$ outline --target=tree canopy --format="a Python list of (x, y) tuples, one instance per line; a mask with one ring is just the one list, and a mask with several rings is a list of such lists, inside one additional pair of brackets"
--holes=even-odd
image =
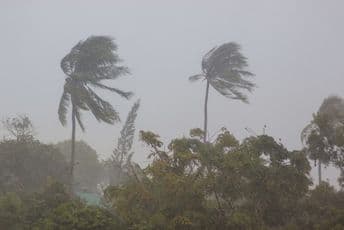
[[(103, 179), (103, 167), (99, 159), (96, 151), (84, 141), (77, 141), (75, 144), (75, 157), (76, 162), (75, 171), (75, 184), (76, 190), (80, 191), (97, 192), (97, 185), (101, 183)], [(71, 142), (71, 140), (60, 142), (54, 146), (65, 156), (66, 159), (70, 159), (70, 154)]]

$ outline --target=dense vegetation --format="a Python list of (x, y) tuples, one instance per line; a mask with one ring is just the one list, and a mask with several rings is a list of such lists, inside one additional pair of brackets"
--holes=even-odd
[[(281, 230), (302, 229), (344, 229), (344, 101), (340, 97), (332, 96), (325, 99), (311, 121), (300, 134), (305, 147), (298, 150), (289, 150), (279, 141), (268, 135), (254, 135), (239, 141), (227, 128), (222, 128), (215, 138), (208, 138), (207, 98), (210, 86), (226, 97), (247, 102), (247, 97), (241, 90), (251, 91), (256, 85), (248, 78), (254, 75), (247, 70), (247, 60), (240, 52), (240, 46), (235, 43), (227, 43), (211, 50), (202, 60), (202, 74), (192, 76), (190, 80), (205, 79), (207, 86), (206, 91), (204, 129), (192, 129), (187, 137), (173, 139), (167, 145), (161, 141), (159, 135), (149, 131), (140, 131), (139, 138), (150, 150), (148, 156), (150, 163), (143, 169), (132, 160), (135, 131), (135, 121), (141, 103), (137, 101), (129, 112), (110, 158), (100, 163), (96, 151), (86, 143), (75, 139), (76, 121), (84, 131), (84, 125), (81, 119), (81, 111), (90, 111), (97, 120), (112, 124), (120, 118), (113, 107), (94, 92), (93, 88), (107, 89), (129, 99), (131, 93), (106, 86), (102, 80), (112, 80), (129, 72), (126, 67), (117, 65), (120, 60), (116, 52), (116, 46), (111, 38), (99, 36), (80, 41), (60, 63), (66, 77), (65, 85), (58, 112), (61, 123), (65, 125), (69, 102), (72, 106), (72, 139), (52, 145), (41, 143), (35, 136), (33, 125), (27, 115), (6, 119), (3, 123), (9, 135), (0, 142), (0, 229), (13, 230), (46, 230), (131, 229), (135, 230), (162, 229), (259, 229)], [(321, 169), (323, 164), (332, 165), (341, 171), (338, 181), (339, 190), (322, 180)], [(318, 167), (319, 181), (315, 184), (310, 175), (311, 166), (314, 160)], [(99, 202), (93, 203), (82, 195), (91, 195), (102, 197)]]
[[(117, 185), (111, 185), (104, 191), (103, 204), (99, 206), (91, 206), (69, 193), (63, 183), (69, 184), (65, 176), (68, 176), (67, 164), (57, 148), (34, 142), (20, 143), (16, 140), (4, 140), (1, 144), (1, 162), (9, 162), (13, 158), (17, 164), (2, 164), (1, 170), (0, 222), (1, 229), (344, 229), (344, 192), (337, 190), (325, 182), (314, 188), (309, 174), (311, 167), (305, 151), (290, 151), (271, 137), (266, 135), (250, 137), (240, 142), (225, 128), (212, 142), (203, 143), (203, 130), (195, 129), (190, 131), (190, 136), (173, 140), (165, 148), (158, 135), (151, 132), (140, 131), (140, 138), (151, 150), (149, 156), (152, 161), (145, 169), (125, 171), (127, 180)], [(8, 150), (12, 155), (3, 150)]]

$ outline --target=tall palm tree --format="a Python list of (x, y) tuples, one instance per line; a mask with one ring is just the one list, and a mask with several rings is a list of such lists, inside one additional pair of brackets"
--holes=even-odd
[(72, 134), (71, 159), (70, 164), (70, 188), (73, 192), (73, 177), (75, 162), (75, 143), (76, 121), (83, 132), (85, 129), (81, 117), (81, 111), (90, 111), (98, 121), (112, 124), (120, 120), (119, 116), (110, 103), (98, 96), (94, 90), (96, 88), (108, 90), (114, 92), (127, 99), (133, 94), (130, 92), (125, 92), (116, 88), (107, 86), (104, 81), (115, 79), (122, 75), (128, 74), (129, 71), (127, 67), (119, 65), (121, 61), (116, 53), (117, 47), (112, 38), (105, 36), (92, 36), (87, 39), (76, 44), (66, 56), (61, 61), (61, 67), (66, 77), (62, 96), (59, 103), (58, 114), (61, 123), (64, 127), (67, 122), (67, 114), (69, 105), (71, 104)]
[(202, 79), (206, 79), (206, 88), (204, 108), (204, 135), (203, 139), (205, 143), (207, 140), (208, 112), (208, 105), (209, 89), (210, 85), (217, 91), (224, 96), (233, 99), (242, 101), (248, 103), (247, 97), (243, 91), (247, 91), (252, 92), (256, 85), (249, 79), (254, 75), (247, 70), (248, 65), (247, 58), (241, 54), (241, 47), (237, 43), (229, 42), (210, 50), (202, 59), (202, 73), (189, 77), (189, 81), (193, 82)]

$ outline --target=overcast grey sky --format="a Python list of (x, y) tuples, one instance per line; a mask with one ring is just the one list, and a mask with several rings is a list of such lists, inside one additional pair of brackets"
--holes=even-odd
[[(344, 97), (344, 70), (343, 66), (344, 42), (344, 0), (260, 0), (216, 1), (184, 0), (164, 1), (160, 0), (114, 1), (61, 0), (57, 1), (11, 0), (1, 0), (0, 7), (0, 74), (1, 82), (0, 99), (1, 109), (0, 118), (25, 113), (32, 118), (41, 139), (46, 142), (56, 142), (70, 137), (70, 127), (61, 127), (57, 117), (57, 107), (62, 91), (64, 76), (59, 66), (61, 58), (79, 41), (91, 35), (109, 35), (114, 37), (119, 47), (119, 54), (132, 71), (132, 75), (113, 82), (114, 86), (135, 92), (136, 97), (128, 102), (113, 94), (103, 94), (119, 111), (123, 120), (137, 97), (142, 101), (137, 122), (137, 130), (151, 130), (160, 134), (164, 140), (188, 134), (189, 129), (202, 126), (203, 116), (203, 102), (205, 86), (202, 82), (192, 84), (188, 82), (188, 76), (200, 72), (201, 57), (215, 45), (234, 40), (243, 46), (243, 53), (249, 58), (250, 70), (256, 74), (255, 80), (259, 87), (250, 97), (250, 105), (228, 100), (212, 90), (210, 95), (209, 116), (210, 134), (215, 132), (224, 125), (240, 139), (247, 137), (246, 126), (261, 134), (263, 126), (267, 124), (267, 134), (280, 138), (285, 145), (291, 149), (300, 148), (299, 133), (311, 118), (312, 113), (316, 111), (324, 97), (334, 93)], [(85, 140), (101, 154), (108, 155), (113, 149), (121, 124), (111, 126), (97, 123), (90, 115), (84, 115), (87, 133), (78, 132), (78, 138)], [(134, 158), (144, 163), (146, 155), (140, 150)], [(136, 149), (140, 149), (141, 144), (137, 144)]]

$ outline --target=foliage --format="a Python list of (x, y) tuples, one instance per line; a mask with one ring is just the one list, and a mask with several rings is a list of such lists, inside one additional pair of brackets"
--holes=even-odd
[(30, 192), (39, 191), (45, 184), (48, 178), (51, 177), (65, 184), (68, 179), (67, 173), (68, 165), (64, 157), (54, 146), (43, 144), (38, 141), (25, 142), (14, 140), (4, 140), (0, 142), (0, 193), (9, 192)]
[(109, 230), (118, 229), (118, 224), (115, 219), (113, 215), (106, 210), (95, 206), (86, 206), (82, 203), (78, 202), (68, 202), (60, 205), (55, 209), (44, 219), (39, 223), (35, 229), (58, 230)]
[(242, 101), (247, 102), (247, 96), (241, 90), (246, 90), (251, 92), (256, 85), (248, 79), (254, 75), (246, 69), (248, 65), (246, 57), (242, 55), (240, 45), (234, 42), (230, 42), (222, 45), (218, 47), (215, 47), (208, 52), (202, 59), (202, 73), (200, 74), (194, 75), (189, 78), (190, 81), (196, 81), (200, 79), (205, 78), (210, 84), (214, 89), (224, 96), (233, 99), (241, 100)]
[(43, 229), (50, 230), (86, 230), (121, 229), (118, 220), (108, 211), (100, 207), (93, 206), (89, 206), (78, 200), (72, 199), (63, 185), (50, 180), (43, 192), (29, 195), (19, 196), (14, 193), (10, 193), (0, 196), (0, 229), (17, 230), (39, 230)]
[(213, 143), (204, 143), (198, 138), (183, 138), (173, 140), (168, 146), (168, 151), (163, 150), (163, 144), (154, 133), (141, 131), (141, 139), (152, 148), (150, 156), (153, 157), (153, 162), (144, 170), (145, 176), (140, 180), (133, 179), (123, 186), (109, 187), (106, 192), (115, 211), (126, 223), (128, 228), (135, 229), (252, 229), (275, 228), (285, 225), (296, 215), (295, 208), (300, 200), (307, 194), (310, 181), (308, 175), (310, 168), (305, 153), (294, 151), (290, 152), (272, 138), (268, 136), (251, 137), (240, 143), (224, 128)]
[[(97, 152), (90, 146), (86, 142), (82, 141), (77, 141), (75, 144), (75, 155), (76, 159), (75, 174), (74, 173), (75, 179), (75, 185), (76, 190), (80, 191), (85, 190), (91, 192), (97, 192), (97, 185), (101, 183), (102, 181), (103, 167), (101, 163), (99, 162)], [(70, 159), (70, 155), (71, 141), (63, 141), (55, 145), (56, 148), (59, 149), (66, 159)]]
[(7, 118), (7, 119), (3, 121), (3, 125), (5, 128), (18, 142), (22, 142), (33, 141), (35, 133), (33, 125), (29, 117), (25, 115), (18, 115), (17, 117)]
[(309, 196), (308, 196), (302, 201), (298, 207), (299, 209), (299, 215), (296, 219), (295, 224), (301, 229), (315, 229), (319, 230), (336, 229), (344, 229), (344, 191), (337, 191), (331, 186), (327, 182), (322, 182), (319, 186), (309, 192)]
[[(176, 138), (165, 147), (158, 134), (147, 131), (140, 131), (140, 138), (150, 149), (149, 156), (153, 161), (138, 174), (128, 174), (127, 180), (115, 186), (110, 186), (106, 189), (104, 199), (108, 203), (107, 208), (87, 205), (76, 197), (72, 197), (63, 184), (56, 182), (50, 174), (53, 168), (59, 168), (59, 155), (66, 166), (64, 159), (57, 149), (51, 146), (42, 144), (37, 141), (21, 142), (14, 140), (5, 140), (0, 143), (0, 153), (4, 160), (0, 161), (1, 176), (9, 174), (3, 169), (12, 169), (14, 175), (26, 183), (22, 189), (6, 184), (7, 180), (2, 180), (0, 200), (0, 229), (19, 230), (58, 229), (93, 229), (207, 229), (244, 229), (280, 230), (301, 229), (344, 229), (344, 192), (336, 190), (325, 182), (310, 190), (312, 183), (309, 175), (310, 165), (305, 151), (290, 151), (272, 137), (265, 135), (249, 137), (239, 142), (227, 129), (223, 128), (213, 142), (202, 142), (203, 131), (199, 129), (190, 130), (190, 137)], [(22, 164), (39, 161), (39, 167), (21, 169)], [(95, 151), (90, 151), (86, 144), (82, 144), (90, 154), (92, 161), (97, 159)], [(55, 158), (37, 158), (36, 154), (45, 157), (49, 149)], [(63, 142), (61, 146), (68, 149), (70, 142)], [(28, 157), (19, 165), (19, 157)], [(29, 180), (35, 178), (38, 182)], [(47, 172), (45, 166), (51, 170)], [(44, 182), (48, 183), (42, 188)]]
[(125, 124), (124, 124), (117, 142), (117, 147), (113, 151), (111, 158), (107, 164), (109, 170), (110, 180), (110, 185), (117, 185), (122, 183), (132, 174), (133, 166), (131, 159), (134, 153), (131, 151), (134, 139), (135, 129), (135, 122), (137, 115), (138, 110), (140, 106), (140, 101), (138, 100), (132, 107), (127, 117)]
[(5, 195), (0, 197), (0, 229), (14, 230), (21, 229), (23, 221), (23, 218), (22, 220), (24, 209), (23, 211), (23, 206), (22, 202), (18, 196), (14, 193), (9, 193)]
[(64, 73), (67, 77), (65, 82), (64, 89), (61, 99), (58, 111), (60, 121), (64, 126), (66, 123), (66, 115), (69, 103), (72, 103), (77, 121), (81, 129), (85, 129), (81, 119), (81, 110), (87, 111), (91, 111), (97, 120), (112, 124), (120, 119), (118, 114), (114, 109), (111, 104), (105, 101), (96, 94), (92, 87), (112, 91), (127, 99), (133, 94), (118, 89), (107, 86), (103, 83), (106, 80), (112, 80), (129, 73), (127, 68), (118, 64), (121, 61), (116, 53), (117, 47), (112, 38), (104, 36), (92, 36), (84, 41), (81, 41), (71, 49), (71, 51), (61, 60), (61, 67)]
[(324, 100), (317, 113), (313, 115), (313, 119), (303, 130), (301, 134), (301, 139), (305, 144), (308, 155), (314, 161), (319, 163), (319, 184), (321, 180), (321, 163), (327, 165), (331, 162), (340, 167), (341, 162), (343, 162), (343, 149), (344, 125), (344, 101), (342, 98), (335, 96), (330, 96)]

